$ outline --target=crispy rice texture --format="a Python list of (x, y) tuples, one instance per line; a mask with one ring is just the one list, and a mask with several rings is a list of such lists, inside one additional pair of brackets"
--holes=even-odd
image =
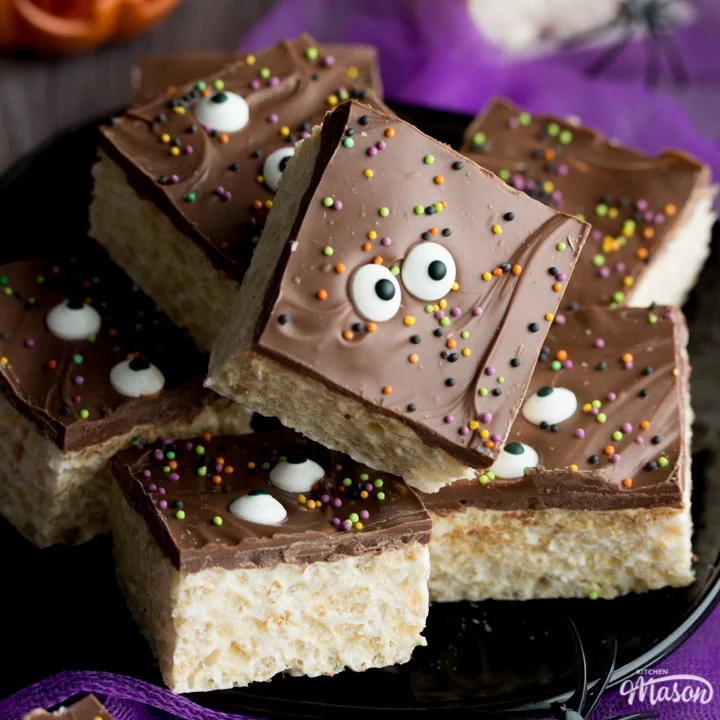
[(108, 513), (111, 477), (108, 461), (120, 450), (129, 446), (134, 439), (147, 437), (193, 435), (206, 431), (213, 433), (248, 432), (250, 416), (244, 409), (222, 402), (211, 403), (194, 415), (162, 426), (147, 425), (134, 428), (132, 432), (79, 451), (63, 452), (50, 440), (39, 432), (34, 424), (16, 411), (4, 397), (0, 396), (0, 474), (0, 511), (19, 532), (37, 547), (43, 548), (57, 543), (78, 544), (92, 539), (95, 535), (109, 531)]
[[(252, 335), (263, 308), (265, 293), (297, 213), (304, 189), (309, 184), (320, 145), (318, 126), (310, 137), (300, 143), (283, 176), (283, 187), (287, 190), (276, 201), (276, 209), (270, 216), (237, 300), (229, 324), (214, 346), (206, 385), (263, 415), (278, 417), (283, 424), (311, 437), (327, 447), (344, 452), (363, 464), (403, 477), (410, 485), (432, 494), (453, 480), (473, 477), (474, 471), (441, 449), (427, 446), (411, 428), (401, 421), (375, 413), (359, 401), (332, 391), (319, 381), (301, 374), (253, 349)], [(276, 210), (281, 199), (284, 204), (282, 213)], [(310, 406), (307, 401), (311, 396), (314, 400)]]
[(214, 566), (192, 574), (175, 569), (152, 537), (143, 518), (128, 503), (115, 483), (111, 511), (118, 579), (132, 613), (156, 655), (164, 680), (170, 689), (178, 693), (216, 690), (269, 680), (282, 671), (299, 676), (333, 675), (347, 668), (358, 671), (408, 662), (415, 647), (427, 644), (422, 636), (428, 609), (429, 546), (416, 542), (377, 554), (309, 564), (282, 564), (275, 567), (228, 570)]
[(113, 260), (151, 297), (176, 325), (187, 328), (201, 349), (209, 351), (216, 337), (227, 323), (232, 306), (240, 287), (237, 282), (215, 267), (193, 240), (179, 231), (167, 216), (150, 201), (140, 198), (129, 183), (125, 172), (119, 164), (100, 151), (100, 161), (93, 166), (94, 188), (93, 199), (90, 209), (90, 235), (106, 248)]

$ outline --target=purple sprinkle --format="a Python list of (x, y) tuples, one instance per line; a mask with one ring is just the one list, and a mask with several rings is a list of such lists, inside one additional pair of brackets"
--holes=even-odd
[(332, 525), (336, 527), (338, 527), (341, 523), (340, 519), (338, 518), (333, 518), (331, 522)]
[(495, 368), (491, 366), (487, 366), (484, 371), (486, 375), (491, 376), (495, 374)]
[(193, 446), (192, 442), (188, 441), (187, 440), (184, 444), (184, 449), (190, 451), (188, 450), (192, 450)]
[(141, 452), (144, 451), (144, 446), (141, 442), (136, 445), (136, 449)]
[(382, 243), (380, 244), (386, 247), (391, 245), (392, 241), (390, 237), (383, 237), (380, 242)]
[(527, 189), (530, 190), (535, 188), (536, 187), (536, 183), (534, 179), (531, 178), (527, 180), (525, 184)]
[(602, 267), (598, 269), (598, 276), (604, 279), (608, 278), (610, 276), (610, 272), (609, 268), (605, 267)]
[(369, 482), (364, 485), (364, 489), (368, 492), (371, 492), (373, 489), (373, 485)]
[(652, 211), (649, 211), (645, 212), (644, 217), (647, 222), (651, 222), (655, 219), (655, 215)]
[(615, 453), (610, 456), (609, 461), (614, 464), (618, 463), (620, 460), (620, 455)]
[(633, 368), (633, 363), (631, 362), (625, 362), (624, 364), (624, 368), (627, 370), (629, 370)]
[(82, 400), (81, 396), (79, 395), (75, 395), (72, 399), (74, 404), (80, 404)]
[(172, 444), (173, 440), (172, 438), (163, 438), (161, 441), (163, 445), (167, 446), (168, 445)]
[(599, 408), (595, 407), (592, 407), (590, 411), (590, 414), (594, 416), (597, 416), (599, 413)]
[(657, 224), (661, 224), (665, 221), (665, 217), (663, 213), (659, 213), (654, 216), (654, 222)]
[(330, 67), (334, 65), (335, 64), (335, 60), (334, 56), (330, 55), (328, 55), (323, 58), (323, 63), (326, 67)]
[(250, 82), (250, 88), (254, 90), (258, 90), (261, 86), (261, 84), (259, 80), (255, 79)]
[(592, 230), (591, 235), (592, 239), (598, 241), (602, 239), (603, 235), (601, 231), (597, 230)]
[(232, 197), (232, 193), (227, 190), (222, 193), (221, 198), (221, 199), (225, 201), (229, 201)]
[(272, 76), (268, 81), (268, 86), (272, 87), (276, 87), (279, 83), (279, 78), (276, 76)]
[(673, 318), (673, 314), (672, 311), (668, 311), (664, 313), (663, 317), (668, 320), (670, 320)]
[(556, 280), (562, 282), (566, 281), (567, 280), (567, 276), (564, 272), (559, 272), (556, 276)]
[(517, 129), (519, 126), (519, 122), (517, 118), (515, 117), (510, 117), (507, 122), (508, 126), (512, 129)]
[(343, 468), (344, 467), (340, 464), (335, 464), (334, 466), (334, 470), (337, 472), (341, 472)]
[(473, 308), (472, 313), (473, 316), (481, 316), (483, 313), (483, 308), (478, 306), (478, 307)]
[(346, 520), (343, 521), (341, 526), (343, 530), (349, 531), (351, 529), (352, 525), (350, 521), (346, 519)]
[(621, 273), (625, 271), (626, 267), (625, 263), (621, 262), (619, 262), (615, 264), (615, 270), (619, 273)]
[(515, 175), (511, 180), (512, 186), (519, 190), (523, 190), (526, 186), (525, 179), (519, 175)]
[(461, 426), (458, 431), (460, 435), (465, 436), (469, 433), (469, 430), (467, 426)]
[(173, 472), (169, 474), (169, 480), (175, 482), (179, 480), (179, 474), (175, 472)]
[(301, 139), (306, 139), (310, 137), (310, 132), (305, 130), (303, 130), (300, 134)]
[(83, 376), (79, 375), (78, 375), (73, 378), (73, 383), (76, 385), (80, 385), (84, 384), (85, 380)]
[(149, 469), (145, 469), (142, 474), (143, 474), (143, 477), (147, 478), (151, 477), (151, 473)]
[(360, 518), (363, 520), (367, 520), (370, 516), (368, 510), (362, 509), (359, 513)]
[(438, 310), (434, 312), (434, 316), (436, 319), (440, 319), (444, 317), (444, 311), (442, 310)]
[(378, 151), (377, 150), (375, 147), (370, 147), (369, 149), (368, 147), (367, 154), (368, 156), (372, 157), (376, 156)]
[(383, 141), (381, 140), (376, 143), (376, 148), (379, 150), (384, 150), (386, 147), (386, 143)]
[(162, 450), (158, 449), (154, 451), (154, 458), (159, 461), (162, 461), (164, 458), (164, 454)]
[(224, 194), (225, 191), (223, 186), (217, 186), (214, 191), (214, 192), (216, 195), (220, 195)]
[(334, 508), (340, 508), (342, 505), (342, 500), (339, 498), (335, 498), (332, 500), (332, 504)]
[(606, 395), (606, 399), (611, 402), (616, 400), (617, 396), (616, 393), (612, 392), (610, 392)]
[(277, 123), (279, 118), (277, 114), (273, 113), (268, 116), (267, 121), (272, 124), (273, 124)]
[(158, 507), (163, 510), (167, 508), (168, 506), (168, 504), (166, 500), (160, 500), (158, 503)]
[(563, 196), (561, 191), (559, 190), (554, 190), (551, 194), (552, 199), (559, 203), (560, 202), (562, 202)]
[(210, 128), (210, 126), (204, 124), (200, 126), (205, 130), (203, 131), (209, 132), (207, 133), (211, 132), (212, 128)]
[(155, 483), (151, 483), (148, 487), (148, 491), (153, 493), (156, 492), (157, 492), (157, 486)]
[(581, 439), (585, 437), (585, 431), (581, 428), (575, 429), (574, 436), (577, 438)]
[(492, 419), (492, 414), (487, 412), (484, 413), (479, 416), (479, 420), (485, 424), (491, 423)]
[(565, 164), (562, 164), (557, 167), (557, 171), (559, 175), (563, 176), (567, 175), (569, 171), (569, 167)]
[(337, 91), (337, 95), (341, 95), (347, 92), (347, 88), (344, 86), (340, 86)]
[(194, 148), (190, 145), (186, 145), (183, 150), (184, 154), (189, 155), (190, 155), (194, 152)]
[(159, 487), (158, 492), (161, 495), (165, 495), (166, 493), (166, 491), (164, 487)]
[(604, 348), (605, 346), (605, 342), (603, 338), (597, 338), (594, 342), (594, 347), (600, 349)]
[(24, 342), (25, 347), (29, 348), (33, 348), (35, 345), (35, 341), (31, 338), (26, 338)]
[(223, 471), (223, 465), (219, 464), (216, 464), (215, 467), (215, 472), (218, 473), (222, 473)]
[(554, 319), (554, 323), (560, 326), (561, 326), (565, 325), (566, 321), (566, 317), (562, 314), (558, 314)]
[(490, 438), (493, 442), (498, 443), (502, 440), (501, 436), (496, 433), (493, 433), (490, 437)]
[(343, 205), (342, 201), (338, 200), (336, 200), (333, 204), (333, 209), (338, 211), (342, 209)]
[(179, 183), (180, 179), (178, 175), (176, 174), (172, 174), (170, 177), (171, 183), (175, 184)]
[(648, 205), (647, 201), (644, 199), (640, 199), (636, 201), (636, 208), (640, 211), (644, 211), (647, 209)]
[(632, 426), (631, 424), (626, 422), (621, 427), (622, 432), (627, 434), (628, 433), (632, 431)]
[(446, 424), (452, 424), (454, 421), (454, 416), (450, 415), (446, 415), (443, 419)]
[(457, 317), (461, 315), (461, 310), (459, 307), (455, 307), (451, 309), (450, 313), (453, 317)]
[(635, 439), (636, 444), (640, 444), (640, 445), (644, 444), (644, 438), (640, 436), (637, 436)]
[(566, 359), (562, 364), (564, 369), (565, 369), (569, 370), (573, 368), (573, 361), (569, 359)]

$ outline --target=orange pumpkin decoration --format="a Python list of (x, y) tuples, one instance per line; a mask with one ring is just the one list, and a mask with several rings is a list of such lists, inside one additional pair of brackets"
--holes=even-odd
[(90, 50), (110, 40), (131, 36), (148, 28), (170, 13), (180, 0), (0, 0), (0, 49), (28, 49), (48, 54), (66, 54)]

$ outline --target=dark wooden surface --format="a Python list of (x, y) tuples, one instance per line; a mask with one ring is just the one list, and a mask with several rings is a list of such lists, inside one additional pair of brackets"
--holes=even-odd
[(273, 4), (273, 0), (184, 0), (169, 18), (147, 33), (125, 42), (104, 47), (89, 54), (59, 59), (11, 56), (0, 57), (0, 173), (16, 160), (51, 136), (72, 126), (125, 105), (129, 99), (129, 77), (131, 64), (139, 57), (188, 50), (229, 49), (235, 47), (246, 32)]

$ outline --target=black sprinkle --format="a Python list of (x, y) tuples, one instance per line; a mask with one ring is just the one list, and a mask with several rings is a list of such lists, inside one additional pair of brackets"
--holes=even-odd
[(358, 333), (363, 332), (364, 328), (363, 324), (358, 322), (351, 325), (351, 330), (352, 328), (353, 332)]
[(250, 153), (250, 157), (256, 159), (262, 157), (262, 153), (260, 149), (255, 149)]
[(228, 169), (231, 171), (235, 172), (239, 170), (241, 168), (240, 167), (239, 163), (235, 162), (233, 162), (229, 167)]
[[(532, 151), (531, 156), (534, 159), (539, 159), (543, 158), (544, 152), (543, 154), (543, 150), (537, 149)], [(540, 139), (544, 139), (544, 133), (541, 133), (540, 138)]]
[(113, 414), (113, 409), (109, 407), (105, 406), (104, 405), (101, 409), (101, 413), (102, 417), (107, 417)]
[(456, 353), (450, 353), (447, 359), (448, 359), (449, 362), (453, 363), (459, 360), (459, 355)]
[(541, 421), (540, 425), (538, 426), (542, 429), (546, 429), (549, 427), (549, 423), (545, 421)]
[(426, 241), (428, 241), (432, 240), (432, 235), (428, 232), (424, 232), (423, 234), (422, 232), (421, 238)]
[(571, 311), (576, 311), (580, 309), (580, 303), (577, 301), (573, 301), (569, 303), (568, 308)]
[(347, 128), (345, 132), (345, 135), (349, 137), (351, 137), (353, 136), (355, 131), (354, 130), (353, 128)]
[(451, 387), (455, 386), (456, 382), (457, 381), (453, 378), (449, 378), (445, 380), (445, 385), (449, 387)]
[(412, 335), (410, 339), (411, 343), (416, 344), (420, 344), (421, 342), (421, 337), (418, 335)]
[(613, 204), (614, 200), (613, 196), (608, 194), (606, 194), (602, 196), (601, 201), (603, 204), (608, 205), (608, 206)]
[(505, 213), (503, 217), (504, 219), (505, 220), (509, 222), (514, 220), (516, 216), (514, 212), (510, 211), (509, 211)]
[(314, 81), (318, 81), (320, 78), (320, 74), (318, 73), (313, 73), (311, 77), (312, 80)]
[(599, 457), (596, 455), (592, 455), (588, 458), (588, 462), (591, 464), (597, 464), (599, 461)]
[(298, 138), (295, 134), (292, 133), (287, 136), (286, 141), (287, 142), (291, 144), (292, 144), (296, 143)]
[(226, 494), (229, 493), (232, 488), (232, 486), (228, 484), (226, 484), (222, 486), (222, 493)]
[(620, 206), (624, 208), (630, 207), (629, 206), (631, 202), (630, 198), (627, 196), (621, 196), (619, 200)]
[(63, 416), (69, 416), (72, 412), (70, 407), (67, 404), (60, 409), (60, 414)]
[(183, 508), (184, 504), (181, 500), (175, 500), (172, 502), (172, 506), (177, 509), (179, 509)]
[(449, 228), (445, 228), (442, 230), (442, 234), (444, 237), (448, 237), (452, 235), (452, 230)]
[(512, 268), (511, 264), (507, 262), (502, 262), (499, 266), (503, 272), (507, 273), (508, 271), (509, 273)]
[(290, 319), (288, 315), (286, 314), (281, 314), (278, 318), (278, 323), (282, 325), (284, 325), (288, 323)]
[(646, 398), (649, 394), (648, 390), (647, 389), (643, 389), (638, 393), (639, 397), (644, 398)]
[(155, 122), (160, 123), (165, 123), (167, 119), (167, 116), (163, 113), (158, 113), (155, 117)]
[(606, 361), (599, 361), (596, 366), (596, 370), (601, 371), (602, 371), (606, 370), (608, 366)]
[(654, 435), (651, 440), (652, 444), (658, 445), (659, 444), (662, 442), (662, 437), (658, 435)]
[(654, 461), (648, 461), (645, 466), (646, 469), (650, 471), (654, 471), (658, 468), (658, 464)]
[(180, 147), (182, 144), (181, 140), (177, 137), (176, 137), (172, 139), (171, 144), (174, 147)]
[(497, 397), (501, 396), (502, 394), (502, 390), (499, 388), (495, 388), (492, 390), (492, 394)]
[(433, 215), (436, 211), (433, 205), (432, 205), (425, 207), (425, 214), (429, 215)]
[(548, 273), (552, 276), (555, 277), (558, 275), (559, 271), (558, 267), (553, 266), (548, 269)]
[(367, 115), (362, 115), (358, 120), (359, 124), (364, 126), (369, 124), (370, 122), (370, 117)]
[(308, 132), (311, 128), (309, 122), (305, 121), (299, 126), (299, 129), (304, 132)]
[(417, 408), (416, 404), (412, 403), (411, 403), (407, 405), (407, 411), (410, 412), (415, 412)]
[(559, 428), (560, 429), (558, 424), (553, 424), (551, 425), (550, 426), (550, 431), (554, 433), (555, 433), (559, 432)]
[(0, 332), (0, 340), (5, 341), (9, 339), (7, 332), (2, 331), (4, 332)]
[(146, 359), (141, 357), (137, 357), (130, 361), (129, 366), (130, 369), (137, 372), (150, 368), (150, 362)]
[(433, 335), (436, 337), (442, 337), (443, 333), (442, 329), (438, 328), (433, 331)]
[(650, 375), (653, 373), (653, 369), (652, 366), (645, 366), (642, 371), (645, 376)]
[(528, 325), (528, 329), (529, 331), (534, 333), (539, 331), (540, 327), (538, 323), (534, 322), (533, 322)]
[(160, 176), (157, 181), (159, 184), (163, 185), (167, 185), (169, 182), (169, 178), (166, 176)]
[(449, 357), (449, 353), (447, 351), (443, 350), (442, 352), (441, 350), (440, 356), (442, 359), (446, 359)]
[(464, 168), (464, 163), (461, 161), (455, 161), (451, 166), (453, 170), (460, 170)]
[(211, 130), (209, 134), (210, 134), (210, 136), (214, 138), (218, 137), (219, 133), (217, 130)]
[(521, 362), (519, 358), (515, 357), (511, 359), (510, 364), (511, 366), (516, 368), (520, 366)]

